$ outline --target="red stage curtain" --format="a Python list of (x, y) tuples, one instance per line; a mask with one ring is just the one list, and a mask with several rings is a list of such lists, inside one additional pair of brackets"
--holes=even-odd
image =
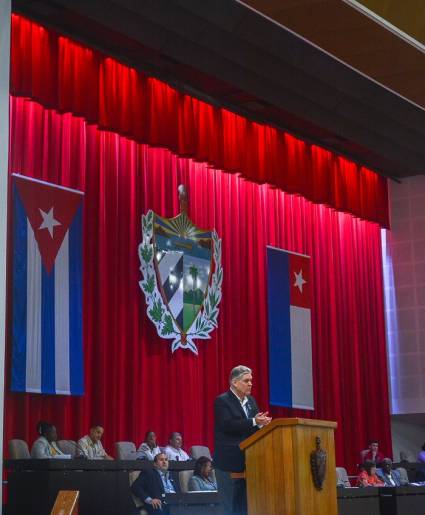
[(251, 181), (270, 184), (290, 193), (297, 193), (314, 202), (328, 205), (338, 210), (351, 213), (366, 220), (374, 221), (385, 227), (389, 226), (387, 194), (387, 181), (369, 169), (357, 165), (317, 146), (308, 144), (280, 130), (250, 121), (227, 110), (218, 108), (177, 91), (161, 81), (151, 78), (100, 53), (76, 43), (18, 15), (12, 16), (11, 72), (11, 94), (37, 100), (46, 107), (83, 116), (87, 121), (144, 143), (169, 149), (178, 155), (190, 157), (227, 171), (238, 172)]
[[(11, 97), (10, 170), (85, 191), (84, 254), (84, 320), (86, 393), (82, 398), (11, 393), (7, 382), (5, 401), (5, 443), (12, 437), (26, 438), (31, 444), (35, 437), (35, 424), (40, 418), (54, 421), (63, 437), (75, 439), (85, 433), (93, 420), (105, 425), (105, 445), (111, 453), (113, 441), (131, 440), (139, 444), (146, 430), (154, 428), (163, 444), (171, 430), (183, 432), (185, 445), (213, 443), (213, 398), (227, 387), (227, 375), (232, 366), (243, 363), (254, 368), (254, 393), (261, 409), (268, 409), (268, 377), (266, 275), (265, 249), (268, 244), (311, 255), (313, 270), (313, 338), (315, 411), (271, 409), (274, 416), (298, 416), (337, 420), (337, 464), (353, 465), (370, 437), (379, 438), (384, 454), (391, 453), (379, 226), (277, 190), (172, 154), (168, 150), (152, 148), (113, 133), (99, 130), (80, 118), (46, 109), (32, 101)], [(197, 225), (206, 228), (216, 228), (223, 242), (224, 285), (218, 328), (209, 342), (199, 342), (199, 357), (181, 349), (172, 356), (169, 341), (158, 338), (154, 327), (145, 314), (145, 301), (138, 284), (141, 277), (137, 248), (141, 238), (141, 215), (151, 208), (165, 217), (178, 214), (177, 187), (181, 182), (187, 185), (190, 199), (190, 216)]]

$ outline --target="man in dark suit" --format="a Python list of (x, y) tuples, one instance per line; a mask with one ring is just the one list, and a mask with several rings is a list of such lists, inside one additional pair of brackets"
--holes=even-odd
[(246, 485), (244, 479), (231, 479), (230, 472), (243, 472), (245, 468), (245, 457), (238, 444), (270, 422), (271, 418), (267, 412), (263, 413), (259, 412), (255, 399), (250, 395), (252, 386), (252, 371), (248, 367), (240, 365), (236, 367), (231, 371), (229, 380), (230, 384), (229, 390), (216, 398), (214, 403), (215, 421), (215, 443), (214, 464), (219, 490), (222, 496), (225, 515), (236, 514), (241, 515), (246, 513)]
[(381, 463), (381, 468), (376, 469), (376, 476), (384, 482), (386, 486), (401, 486), (402, 482), (401, 477), (399, 471), (392, 468), (392, 460), (389, 458), (384, 458)]
[(144, 502), (144, 508), (150, 513), (165, 514), (169, 514), (169, 509), (165, 501), (165, 493), (176, 493), (179, 489), (178, 484), (173, 479), (169, 477), (168, 467), (169, 465), (168, 458), (165, 453), (160, 453), (155, 456), (153, 463), (153, 469), (142, 471), (131, 487), (132, 493), (142, 501)]

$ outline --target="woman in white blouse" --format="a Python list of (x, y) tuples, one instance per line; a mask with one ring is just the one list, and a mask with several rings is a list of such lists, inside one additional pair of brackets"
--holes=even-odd
[(210, 458), (203, 456), (196, 460), (193, 476), (189, 479), (188, 490), (191, 491), (217, 491), (217, 484), (212, 474), (213, 470), (212, 466), (212, 462)]
[(63, 454), (58, 447), (56, 443), (57, 439), (57, 433), (56, 428), (54, 425), (44, 421), (40, 421), (37, 425), (37, 431), (40, 436), (34, 443), (31, 450), (31, 457), (35, 459), (49, 459), (55, 456)]

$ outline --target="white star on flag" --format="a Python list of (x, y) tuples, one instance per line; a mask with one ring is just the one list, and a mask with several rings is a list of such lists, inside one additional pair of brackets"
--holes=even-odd
[(298, 273), (294, 272), (295, 277), (295, 281), (294, 286), (299, 288), (299, 289), (302, 294), (303, 288), (303, 284), (305, 284), (308, 282), (303, 278), (302, 274), (302, 270), (299, 270), (301, 271), (297, 274)]
[(47, 229), (49, 232), (51, 237), (53, 238), (53, 227), (62, 225), (61, 223), (54, 218), (53, 211), (53, 206), (48, 213), (44, 212), (40, 207), (39, 210), (43, 219), (43, 221), (40, 226), (38, 230)]

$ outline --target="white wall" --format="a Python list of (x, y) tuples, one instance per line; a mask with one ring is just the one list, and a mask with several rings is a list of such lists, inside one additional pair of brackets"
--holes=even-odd
[(393, 453), (394, 461), (400, 461), (400, 451), (408, 452), (409, 457), (409, 461), (416, 461), (417, 456), (420, 451), (422, 446), (425, 442), (425, 415), (416, 414), (410, 415), (392, 416), (391, 424)]
[(403, 184), (389, 183), (391, 222), (391, 230), (383, 234), (384, 274), (386, 302), (387, 337), (390, 388), (393, 414), (425, 413), (425, 176), (419, 176), (403, 180)]
[[(11, 8), (10, 0), (0, 0), (0, 450), (3, 446), (3, 431), (4, 379), (5, 328), (6, 290), (6, 258), (7, 214), (7, 178), (8, 156), (9, 128), (9, 74), (10, 52), (10, 30)], [(2, 457), (0, 452), (0, 470), (2, 470)], [(2, 503), (1, 500), (2, 490), (0, 487), (0, 511)]]

